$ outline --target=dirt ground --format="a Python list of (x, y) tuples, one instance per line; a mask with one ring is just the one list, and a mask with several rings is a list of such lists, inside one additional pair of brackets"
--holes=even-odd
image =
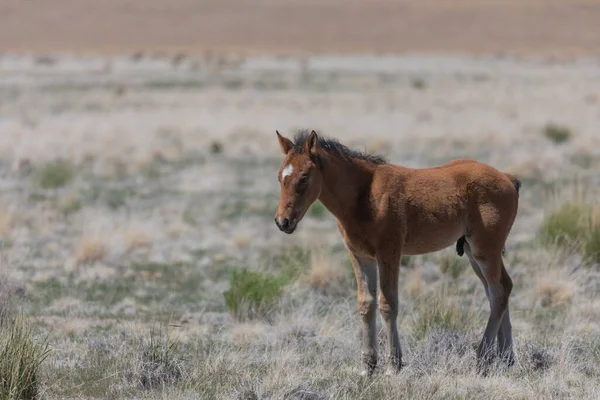
[(338, 53), (370, 53), (375, 54), (412, 52), (534, 54), (567, 57), (584, 54), (598, 53), (600, 48), (600, 0), (561, 1), (530, 0), (514, 1), (490, 0), (419, 1), (360, 0), (290, 1), (264, 0), (252, 2), (236, 0), (153, 0), (131, 1), (105, 0), (101, 1), (61, 0), (49, 2), (41, 0), (5, 0), (0, 5), (0, 50), (26, 52), (53, 52), (60, 51), (109, 54), (148, 51), (199, 53), (209, 52), (248, 55), (267, 54)]

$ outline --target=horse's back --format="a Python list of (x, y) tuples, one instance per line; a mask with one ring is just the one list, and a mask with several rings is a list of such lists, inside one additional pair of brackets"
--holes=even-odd
[(415, 169), (399, 167), (383, 169), (385, 185), (375, 185), (379, 187), (393, 188), (393, 192), (386, 192), (393, 197), (397, 196), (396, 201), (386, 202), (396, 206), (397, 215), (402, 215), (398, 222), (406, 225), (407, 240), (404, 251), (408, 254), (419, 254), (440, 249), (454, 242), (471, 230), (482, 226), (487, 229), (509, 230), (516, 214), (518, 196), (516, 178), (504, 173), (489, 165), (471, 159), (457, 159), (435, 167)]

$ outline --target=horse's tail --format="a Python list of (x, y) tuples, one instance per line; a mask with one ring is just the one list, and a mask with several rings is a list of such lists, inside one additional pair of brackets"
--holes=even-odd
[(521, 181), (514, 175), (507, 173), (504, 174), (510, 179), (514, 186), (517, 192), (517, 196), (519, 193), (519, 191), (521, 187)]

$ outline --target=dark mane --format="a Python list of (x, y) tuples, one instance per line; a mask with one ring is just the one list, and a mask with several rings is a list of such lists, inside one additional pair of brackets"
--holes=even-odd
[[(388, 162), (382, 155), (372, 155), (351, 149), (334, 139), (326, 138), (318, 134), (318, 141), (319, 147), (330, 153), (342, 158), (358, 159), (370, 162), (376, 164), (384, 164)], [(293, 151), (296, 153), (302, 153), (304, 145), (310, 133), (308, 130), (302, 130), (297, 133), (294, 138), (294, 147)]]

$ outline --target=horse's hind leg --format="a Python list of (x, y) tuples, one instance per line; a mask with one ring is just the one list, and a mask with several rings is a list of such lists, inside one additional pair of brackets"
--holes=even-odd
[(472, 268), (475, 273), (483, 284), (486, 296), (487, 297), (489, 303), (489, 298), (488, 285), (486, 280), (482, 273), (480, 268), (479, 266), (473, 257), (471, 251), (470, 246), (468, 243), (464, 243), (464, 252), (466, 253)]
[[(477, 355), (481, 362), (489, 362), (493, 354), (493, 350), (495, 339), (498, 334), (508, 307), (508, 301), (512, 288), (512, 282), (506, 273), (502, 273), (503, 267), (500, 248), (500, 250), (487, 255), (477, 252), (472, 256), (480, 268), (488, 287), (488, 295), (490, 306), (490, 314), (486, 328), (478, 349)], [(503, 337), (507, 338), (505, 334)]]
[[(513, 340), (512, 337), (512, 326), (510, 320), (509, 308), (507, 299), (507, 306), (498, 333), (498, 353), (501, 359), (505, 361), (511, 367), (514, 363)], [(512, 288), (512, 282), (502, 262), (502, 276), (501, 280), (503, 281), (505, 286)]]
[[(514, 365), (514, 354), (512, 348), (512, 329), (509, 312), (508, 303), (497, 334), (498, 342), (498, 355), (510, 365)], [(482, 272), (480, 267), (472, 255), (470, 246), (468, 243), (464, 243), (464, 251), (467, 255), (473, 270), (483, 284), (486, 296), (491, 307), (490, 297), (489, 293), (488, 284)], [(502, 263), (502, 274), (504, 275), (503, 279), (508, 283), (510, 279)]]

